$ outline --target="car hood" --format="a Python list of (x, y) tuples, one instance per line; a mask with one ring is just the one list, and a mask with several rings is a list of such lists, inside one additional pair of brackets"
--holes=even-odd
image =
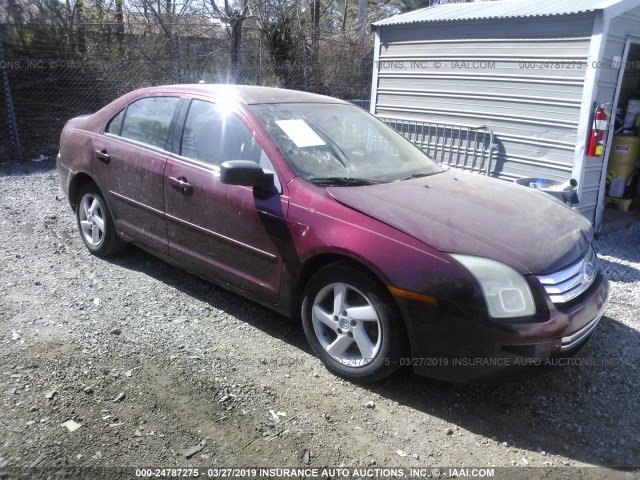
[(589, 247), (593, 234), (591, 225), (586, 219), (547, 194), (528, 188), (471, 173), (449, 170), (432, 176), (376, 185), (357, 187), (327, 187), (328, 193), (339, 202), (389, 225), (443, 252), (469, 254), (493, 259), (509, 265), (522, 273), (546, 274), (557, 270), (580, 259)]

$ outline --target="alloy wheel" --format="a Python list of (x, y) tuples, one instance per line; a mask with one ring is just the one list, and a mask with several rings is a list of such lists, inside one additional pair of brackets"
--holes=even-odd
[(345, 283), (333, 283), (327, 285), (319, 291), (314, 300), (311, 313), (314, 332), (322, 348), (334, 359), (341, 364), (352, 367), (360, 367), (365, 366), (374, 360), (380, 351), (382, 340), (382, 329), (378, 313), (366, 295), (354, 287)]
[(105, 234), (105, 229), (104, 210), (99, 199), (90, 193), (86, 193), (81, 199), (79, 210), (79, 219), (82, 234), (86, 242), (92, 246), (97, 247), (103, 242)]

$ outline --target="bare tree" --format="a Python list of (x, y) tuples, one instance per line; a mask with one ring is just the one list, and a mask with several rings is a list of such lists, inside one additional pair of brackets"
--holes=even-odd
[(79, 54), (86, 54), (86, 40), (85, 31), (83, 23), (84, 5), (83, 0), (76, 0), (76, 6), (75, 11), (77, 28), (76, 35)]
[(222, 9), (218, 7), (215, 0), (209, 0), (209, 4), (211, 11), (221, 19), (225, 25), (226, 29), (231, 41), (230, 52), (231, 78), (232, 83), (239, 83), (239, 64), (242, 41), (243, 25), (249, 15), (249, 0), (240, 0), (232, 5), (228, 0), (224, 0), (224, 4)]
[(116, 37), (118, 45), (119, 51), (122, 55), (124, 53), (125, 31), (124, 21), (124, 17), (123, 0), (115, 0), (115, 10), (116, 32)]
[(260, 35), (259, 46), (265, 45), (268, 53), (268, 59), (274, 66), (274, 72), (280, 84), (286, 88), (297, 88), (292, 68), (296, 60), (296, 55), (302, 42), (299, 28), (296, 24), (296, 17), (299, 6), (300, 0), (272, 0), (268, 1), (258, 0), (253, 0), (250, 6), (252, 14), (250, 18), (255, 25)]

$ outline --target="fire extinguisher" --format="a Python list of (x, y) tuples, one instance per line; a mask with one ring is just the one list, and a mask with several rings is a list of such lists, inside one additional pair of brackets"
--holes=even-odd
[(590, 135), (589, 146), (587, 156), (592, 157), (598, 157), (602, 156), (604, 148), (605, 134), (608, 127), (608, 122), (609, 116), (606, 112), (603, 105), (598, 105), (595, 109), (592, 128)]

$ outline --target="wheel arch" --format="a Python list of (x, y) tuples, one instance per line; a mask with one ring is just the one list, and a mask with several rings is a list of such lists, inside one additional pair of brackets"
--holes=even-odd
[[(402, 365), (399, 360), (413, 355), (413, 350), (409, 332), (408, 318), (404, 314), (396, 298), (389, 291), (388, 284), (376, 268), (372, 268), (365, 262), (351, 256), (339, 253), (325, 253), (316, 255), (305, 262), (302, 267), (295, 285), (299, 285), (299, 295), (294, 303), (299, 306), (296, 310), (303, 315), (302, 320), (303, 329), (312, 349), (323, 361), (329, 369), (340, 376), (345, 376), (356, 383), (377, 381), (393, 373)], [(314, 289), (321, 285), (326, 285), (327, 280), (333, 278), (339, 282), (342, 275), (331, 275), (329, 269), (320, 282), (313, 283), (313, 275), (321, 269), (332, 265), (341, 268), (346, 275), (348, 272), (357, 273), (348, 284), (353, 281), (356, 285), (366, 279), (369, 288), (375, 287), (371, 293), (375, 293), (384, 306), (377, 312), (379, 316), (382, 311), (386, 311), (386, 320), (379, 320), (379, 329), (386, 322), (389, 334), (384, 342), (385, 346), (384, 354), (379, 358), (393, 360), (385, 364), (378, 364), (375, 371), (367, 371), (363, 375), (342, 371), (325, 358), (327, 349), (319, 343), (318, 334), (311, 324), (311, 307), (316, 290), (313, 290), (306, 304), (303, 293), (311, 281)], [(373, 357), (378, 359), (379, 352)]]
[(75, 208), (78, 194), (83, 186), (89, 183), (93, 183), (97, 185), (94, 179), (88, 174), (84, 172), (77, 172), (73, 177), (70, 182), (68, 192), (68, 198), (72, 208), (76, 209)]
[[(69, 200), (74, 211), (78, 227), (83, 242), (87, 248), (91, 253), (100, 257), (108, 256), (118, 252), (125, 248), (127, 242), (119, 235), (112, 216), (110, 207), (105, 196), (97, 183), (90, 175), (84, 172), (77, 172), (71, 180), (68, 191)], [(80, 196), (86, 194), (91, 194), (95, 197), (99, 197), (99, 204), (102, 209), (102, 213), (103, 227), (99, 227), (103, 233), (103, 237), (100, 242), (94, 243), (87, 240), (82, 231), (80, 213), (81, 208), (79, 204)]]
[(326, 252), (319, 253), (305, 260), (299, 269), (292, 283), (292, 289), (291, 296), (292, 300), (290, 310), (293, 318), (299, 318), (305, 288), (312, 276), (320, 269), (333, 264), (345, 264), (369, 274), (374, 281), (378, 282), (383, 289), (388, 292), (396, 307), (400, 310), (396, 300), (388, 291), (388, 281), (380, 271), (365, 261), (342, 252)]

